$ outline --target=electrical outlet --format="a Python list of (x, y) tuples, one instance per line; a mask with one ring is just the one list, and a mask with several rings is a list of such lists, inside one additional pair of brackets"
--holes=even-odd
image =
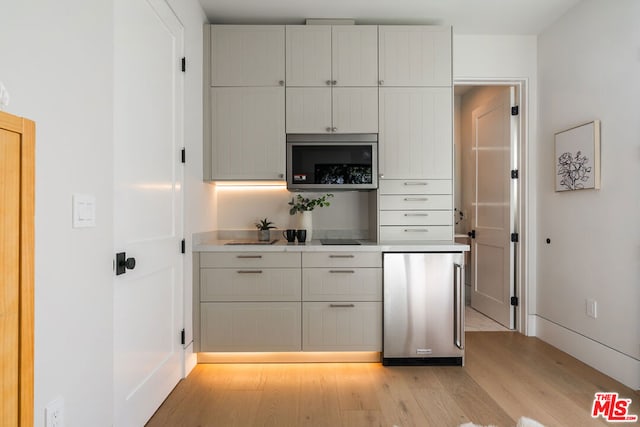
[(45, 427), (64, 427), (64, 400), (60, 397), (59, 397), (49, 403), (45, 408)]
[(597, 301), (593, 299), (587, 299), (586, 302), (586, 315), (591, 318), (596, 319), (597, 317)]

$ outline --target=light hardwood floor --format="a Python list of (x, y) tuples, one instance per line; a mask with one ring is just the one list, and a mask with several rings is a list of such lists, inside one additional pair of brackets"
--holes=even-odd
[(529, 338), (514, 332), (471, 332), (466, 334), (466, 365), (462, 367), (386, 367), (373, 363), (279, 364), (200, 364), (185, 380), (181, 381), (150, 421), (147, 426), (333, 426), (404, 426), (418, 426), (453, 427), (469, 421), (483, 425), (514, 426), (521, 415), (533, 418), (547, 426), (600, 426), (608, 424), (601, 418), (592, 420), (590, 413), (595, 391), (617, 391), (621, 397), (633, 399), (630, 414), (640, 414), (640, 395), (617, 382), (536, 338)]
[(468, 304), (465, 308), (465, 332), (490, 331), (509, 331), (509, 329), (490, 318), (472, 308)]

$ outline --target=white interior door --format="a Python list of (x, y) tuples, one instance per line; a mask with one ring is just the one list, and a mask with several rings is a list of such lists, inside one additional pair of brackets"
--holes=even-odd
[(183, 326), (183, 307), (182, 258), (180, 247), (182, 236), (182, 168), (179, 154), (182, 147), (183, 78), (179, 66), (183, 50), (183, 27), (164, 0), (115, 0), (114, 161), (115, 166), (114, 197), (114, 245), (117, 252), (126, 252), (126, 256), (135, 258), (137, 265), (114, 278), (114, 406), (115, 426), (141, 426), (151, 417), (182, 376), (182, 347), (180, 343), (180, 332)]
[(473, 271), (471, 298), (472, 307), (510, 329), (514, 329), (515, 307), (511, 306), (511, 298), (514, 294), (514, 277), (512, 268), (514, 259), (513, 245), (511, 241), (511, 233), (513, 229), (511, 180), (510, 173), (512, 168), (511, 147), (511, 108), (514, 89), (506, 87), (485, 104), (472, 111), (472, 125), (473, 151), (475, 155), (475, 197), (472, 216), (472, 226), (476, 237), (472, 241)]

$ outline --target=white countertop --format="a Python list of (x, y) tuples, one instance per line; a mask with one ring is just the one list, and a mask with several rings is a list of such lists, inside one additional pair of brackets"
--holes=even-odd
[(210, 237), (203, 233), (200, 237), (195, 235), (192, 248), (194, 252), (236, 252), (240, 251), (251, 252), (347, 252), (462, 252), (470, 250), (469, 245), (461, 244), (449, 241), (436, 241), (396, 242), (388, 241), (379, 243), (359, 239), (360, 245), (322, 245), (319, 239), (301, 244), (297, 243), (288, 243), (285, 239), (281, 239), (272, 244), (238, 244), (228, 245), (233, 240), (222, 240)]

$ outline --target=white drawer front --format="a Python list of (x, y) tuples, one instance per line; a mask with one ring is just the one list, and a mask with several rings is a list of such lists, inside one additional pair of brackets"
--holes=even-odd
[(301, 351), (301, 302), (253, 302), (251, 303), (201, 303), (201, 344), (200, 351), (206, 352), (225, 351)]
[(444, 210), (448, 209), (452, 209), (452, 195), (380, 195), (380, 210), (415, 210), (436, 209), (440, 209)]
[(222, 252), (218, 253), (200, 253), (200, 264), (202, 268), (232, 268), (236, 267), (251, 268), (299, 268), (301, 265), (300, 254), (292, 253), (251, 252)]
[(302, 253), (302, 263), (303, 267), (382, 267), (382, 257), (380, 253), (368, 252), (315, 252), (311, 253)]
[(303, 307), (303, 351), (382, 351), (382, 302), (304, 302)]
[(382, 268), (305, 268), (303, 271), (303, 301), (382, 301)]
[(450, 210), (446, 210), (438, 211), (433, 210), (429, 211), (380, 211), (380, 225), (434, 225), (453, 225), (453, 216)]
[(201, 269), (201, 301), (300, 301), (301, 295), (301, 278), (300, 269)]
[(380, 226), (380, 241), (419, 241), (440, 240), (453, 241), (453, 226)]
[(379, 182), (379, 186), (380, 194), (446, 194), (452, 194), (452, 180), (389, 180), (381, 179)]

